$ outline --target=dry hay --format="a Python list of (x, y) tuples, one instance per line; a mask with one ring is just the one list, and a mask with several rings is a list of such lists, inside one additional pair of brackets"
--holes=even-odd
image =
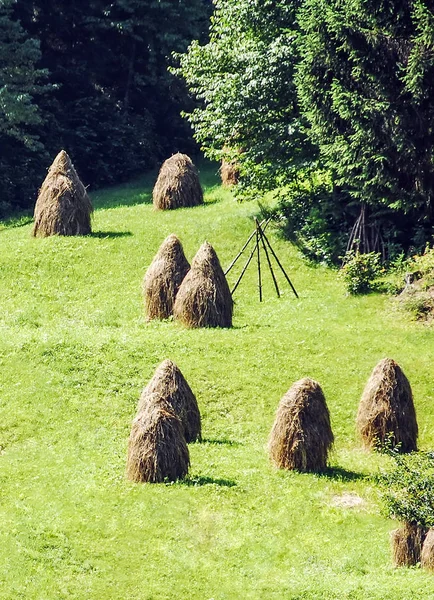
[(181, 283), (189, 270), (190, 266), (184, 254), (181, 242), (173, 233), (164, 240), (145, 275), (143, 283), (143, 290), (146, 316), (149, 320), (154, 319), (165, 319), (172, 315), (175, 298)]
[(63, 149), (55, 158), (40, 189), (34, 212), (34, 221), (33, 236), (46, 237), (53, 235), (63, 235), (67, 236), (78, 235), (87, 235), (91, 233), (91, 215), (93, 211), (91, 201), (83, 184), (80, 180), (74, 167), (67, 153)]
[(221, 164), (220, 171), (221, 180), (223, 185), (227, 186), (234, 185), (238, 184), (240, 171), (237, 161), (227, 161), (223, 159)]
[(159, 401), (149, 403), (145, 409), (139, 412), (133, 421), (128, 446), (127, 469), (127, 478), (135, 482), (141, 482), (158, 483), (166, 480), (175, 481), (184, 477), (188, 472), (190, 462), (188, 448), (185, 440), (181, 421), (170, 406)]
[(191, 207), (203, 204), (203, 194), (197, 171), (191, 159), (185, 154), (177, 153), (165, 161), (161, 168), (155, 185), (153, 191), (153, 204), (155, 209), (162, 210), (167, 210), (185, 207)]
[(409, 452), (417, 450), (417, 444), (418, 428), (410, 383), (399, 366), (395, 361), (386, 358), (380, 361), (374, 369), (365, 387), (359, 406), (357, 418), (357, 428), (366, 447), (371, 448), (379, 444), (390, 443), (398, 447), (400, 452)]
[(270, 436), (268, 448), (271, 461), (279, 468), (303, 471), (320, 471), (326, 469), (328, 453), (333, 443), (334, 439), (331, 427), (329, 413), (323, 392), (319, 384), (310, 378), (305, 378), (296, 382), (282, 398), (278, 407), (274, 424)]
[(417, 564), (420, 560), (422, 547), (425, 535), (425, 532), (423, 528), (415, 524), (405, 523), (403, 527), (392, 531), (391, 534), (391, 540), (393, 557), (393, 561), (396, 567), (405, 566), (412, 566)]
[(140, 398), (138, 408), (139, 413), (146, 409), (151, 403), (158, 401), (169, 404), (182, 423), (186, 442), (192, 442), (201, 439), (201, 417), (196, 398), (186, 380), (177, 366), (172, 360), (164, 360), (157, 369), (153, 377), (143, 391)]
[(180, 287), (174, 304), (174, 316), (188, 327), (232, 327), (233, 302), (230, 290), (215, 250), (209, 243), (205, 242), (199, 249), (192, 261), (191, 267)]
[(421, 566), (431, 571), (434, 571), (434, 529), (430, 528), (427, 533), (422, 547), (420, 561), (421, 559)]

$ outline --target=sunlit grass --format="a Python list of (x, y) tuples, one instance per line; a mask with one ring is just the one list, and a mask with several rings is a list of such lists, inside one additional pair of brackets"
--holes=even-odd
[[(253, 229), (254, 203), (239, 204), (217, 184), (214, 166), (204, 168), (206, 206), (167, 212), (153, 212), (151, 202), (152, 176), (96, 194), (92, 237), (32, 239), (30, 222), (15, 222), (0, 230), (0, 367), (0, 597), (6, 599), (229, 599), (414, 599), (434, 597), (434, 578), (418, 569), (394, 569), (391, 564), (388, 533), (395, 525), (381, 515), (376, 488), (369, 478), (386, 460), (361, 450), (353, 427), (359, 398), (373, 366), (386, 355), (396, 359), (410, 379), (414, 392), (423, 449), (434, 447), (433, 331), (391, 311), (385, 296), (348, 297), (335, 271), (306, 264), (293, 247), (269, 234), (272, 243), (300, 296), (297, 300), (280, 274), (281, 299), (276, 298), (271, 278), (265, 269), (264, 303), (258, 302), (256, 266), (252, 263), (235, 294), (234, 328), (230, 330), (187, 330), (172, 321), (145, 323), (141, 295), (141, 280), (161, 242), (170, 232), (179, 235), (189, 260), (206, 238), (215, 248), (224, 267), (228, 265)], [(196, 394), (202, 412), (204, 442), (190, 446), (192, 468), (188, 480), (171, 485), (135, 485), (124, 478), (127, 439), (138, 396), (158, 364), (167, 357), (175, 360)], [(318, 379), (326, 395), (336, 440), (329, 472), (323, 476), (278, 472), (269, 464), (265, 447), (278, 402), (291, 384), (305, 375)], [(335, 507), (333, 498), (346, 492), (359, 494), (364, 503), (354, 508)], [(245, 259), (228, 276), (232, 285)]]

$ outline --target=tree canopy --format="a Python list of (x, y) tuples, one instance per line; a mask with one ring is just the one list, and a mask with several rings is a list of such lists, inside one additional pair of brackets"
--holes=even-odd
[(433, 171), (434, 33), (433, 3), (428, 0), (407, 0), (403, 2), (359, 0), (310, 0), (272, 2), (217, 0), (208, 44), (194, 42), (180, 61), (179, 71), (202, 104), (188, 115), (197, 139), (211, 158), (228, 154), (227, 147), (240, 150), (241, 184), (253, 190), (280, 188), (320, 168), (327, 170), (329, 200), (324, 200), (324, 184), (318, 194), (297, 191), (298, 199), (289, 198), (289, 212), (300, 211), (291, 221), (300, 225), (299, 216), (326, 223), (331, 212), (341, 213), (341, 224), (347, 228), (349, 215), (357, 216), (357, 206), (368, 206), (366, 213), (388, 232), (404, 229), (407, 243), (429, 239), (432, 234)]
[(294, 72), (297, 56), (295, 13), (299, 2), (248, 0), (217, 0), (210, 30), (210, 40), (203, 45), (196, 41), (191, 44), (187, 53), (180, 57), (180, 68), (176, 71), (184, 77), (190, 89), (200, 102), (187, 116), (206, 155), (214, 159), (224, 157), (237, 159), (242, 169), (242, 189), (252, 192), (272, 189), (289, 182), (315, 153), (304, 134), (296, 94)]
[[(167, 71), (172, 52), (184, 51), (193, 38), (202, 39), (206, 34), (211, 7), (206, 0), (181, 0), (175, 3), (157, 0), (90, 0), (86, 4), (75, 0), (6, 0), (0, 10), (0, 58), (5, 57), (0, 68), (0, 133), (8, 137), (0, 152), (0, 174), (12, 184), (7, 189), (7, 202), (16, 205), (31, 204), (50, 160), (62, 148), (66, 148), (84, 181), (95, 186), (124, 180), (151, 167), (177, 150), (192, 150), (191, 131), (180, 117), (180, 110), (189, 106), (190, 101), (184, 85)], [(20, 167), (32, 173), (31, 180), (17, 177)], [(45, 74), (44, 89), (40, 88), (41, 74)]]

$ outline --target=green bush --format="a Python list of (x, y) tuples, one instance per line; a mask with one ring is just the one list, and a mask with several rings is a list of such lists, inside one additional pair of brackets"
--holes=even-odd
[(378, 478), (382, 491), (382, 500), (386, 516), (397, 519), (402, 522), (414, 523), (423, 527), (429, 528), (434, 526), (434, 452), (423, 452), (407, 454), (400, 454), (396, 451), (385, 450), (394, 460), (394, 468), (389, 472), (381, 474)]
[(372, 252), (363, 254), (358, 252), (350, 251), (346, 253), (341, 271), (343, 279), (350, 294), (354, 295), (367, 293), (373, 289), (375, 280), (380, 276), (382, 270), (379, 253)]

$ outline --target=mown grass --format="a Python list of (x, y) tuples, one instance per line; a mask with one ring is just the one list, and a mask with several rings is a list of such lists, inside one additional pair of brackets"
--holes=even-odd
[[(434, 448), (433, 331), (392, 311), (385, 296), (347, 297), (335, 271), (308, 265), (289, 244), (269, 236), (300, 295), (298, 301), (280, 276), (282, 298), (276, 298), (270, 276), (264, 283), (265, 302), (258, 303), (255, 266), (248, 270), (237, 293), (233, 330), (187, 330), (172, 321), (145, 323), (142, 306), (140, 281), (164, 237), (173, 232), (180, 237), (190, 260), (205, 238), (214, 245), (223, 265), (228, 265), (253, 229), (254, 203), (235, 204), (229, 191), (218, 188), (212, 167), (202, 173), (206, 191), (206, 206), (156, 214), (150, 205), (151, 177), (95, 194), (94, 234), (90, 237), (33, 239), (29, 222), (14, 223), (0, 230), (0, 598), (5, 599), (230, 599), (426, 599), (434, 597), (434, 577), (418, 569), (392, 568), (388, 532), (396, 525), (381, 515), (377, 491), (369, 476), (385, 466), (385, 458), (363, 452), (355, 435), (354, 422), (359, 397), (375, 363), (386, 355), (399, 362), (413, 385), (423, 449)], [(124, 479), (126, 446), (138, 396), (158, 364), (167, 357), (175, 360), (188, 380), (202, 409), (204, 442), (191, 445), (191, 474), (186, 481), (170, 485), (136, 485)], [(305, 375), (320, 381), (329, 404), (336, 441), (329, 471), (324, 476), (279, 472), (269, 464), (265, 447), (278, 402), (291, 384)], [(333, 497), (348, 492), (360, 495), (365, 503), (352, 509), (335, 507)]]

